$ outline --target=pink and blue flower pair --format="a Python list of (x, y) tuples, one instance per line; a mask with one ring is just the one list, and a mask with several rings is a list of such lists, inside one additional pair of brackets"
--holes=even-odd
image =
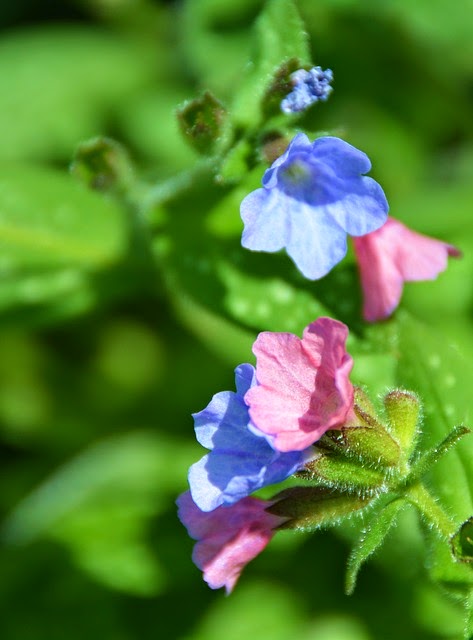
[(247, 363), (236, 368), (236, 392), (217, 393), (206, 408), (194, 416), (197, 440), (211, 451), (189, 470), (190, 491), (178, 498), (179, 516), (191, 535), (198, 541), (194, 550), (194, 562), (204, 571), (204, 577), (212, 588), (224, 586), (230, 591), (245, 564), (261, 551), (283, 521), (265, 510), (271, 504), (249, 496), (256, 490), (284, 480), (301, 468), (314, 456), (313, 444), (329, 429), (341, 427), (350, 415), (353, 404), (353, 389), (349, 376), (353, 364), (345, 345), (349, 329), (343, 324), (329, 318), (320, 318), (305, 329), (302, 339), (292, 334), (264, 332), (260, 334), (252, 347), (256, 358), (256, 370)]
[(364, 301), (363, 313), (366, 320), (375, 321), (388, 317), (400, 302), (404, 281), (435, 279), (446, 267), (448, 256), (459, 256), (460, 252), (455, 247), (411, 231), (393, 218), (388, 218), (388, 205), (384, 192), (378, 183), (366, 175), (372, 168), (367, 155), (337, 137), (321, 137), (311, 143), (305, 134), (297, 134), (284, 153), (263, 175), (263, 187), (247, 195), (241, 203), (241, 214), (244, 224), (242, 246), (255, 251), (275, 252), (284, 248), (304, 276), (313, 280), (323, 278), (347, 253), (347, 235), (353, 236), (355, 251), (359, 265)]

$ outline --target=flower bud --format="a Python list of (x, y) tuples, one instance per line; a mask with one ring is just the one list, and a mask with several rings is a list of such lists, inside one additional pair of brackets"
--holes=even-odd
[(387, 394), (384, 399), (385, 412), (388, 419), (391, 433), (400, 445), (404, 459), (408, 459), (413, 451), (420, 431), (421, 406), (418, 398), (414, 393), (400, 390), (396, 390)]
[(205, 91), (202, 96), (187, 102), (177, 109), (177, 117), (181, 131), (187, 142), (198, 152), (205, 155), (210, 155), (215, 152), (226, 131), (226, 117), (227, 113), (222, 103), (213, 96), (209, 91)]

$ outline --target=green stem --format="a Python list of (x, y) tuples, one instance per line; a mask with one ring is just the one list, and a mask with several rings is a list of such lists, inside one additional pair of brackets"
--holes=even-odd
[(422, 515), (429, 524), (433, 525), (444, 538), (449, 539), (455, 532), (457, 527), (438, 502), (431, 494), (422, 483), (416, 483), (409, 488), (405, 495), (410, 502), (417, 507)]
[(216, 161), (214, 157), (201, 159), (194, 167), (172, 176), (165, 180), (154, 185), (150, 185), (142, 189), (142, 208), (145, 212), (154, 207), (159, 205), (183, 191), (189, 188), (204, 174), (210, 171), (215, 167)]

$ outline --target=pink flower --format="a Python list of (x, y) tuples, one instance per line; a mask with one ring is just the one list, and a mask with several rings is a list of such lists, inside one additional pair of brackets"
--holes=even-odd
[(448, 256), (457, 257), (461, 255), (460, 251), (451, 245), (414, 232), (398, 221), (389, 217), (387, 222), (378, 230), (361, 237), (354, 238), (354, 246), (359, 268), (364, 299), (363, 314), (366, 321), (373, 322), (388, 317), (398, 305), (402, 294), (404, 281), (434, 280), (447, 266)]
[(180, 520), (186, 527), (190, 536), (197, 540), (192, 557), (193, 561), (204, 573), (204, 579), (213, 590), (225, 586), (227, 594), (232, 591), (244, 567), (264, 549), (275, 533), (274, 529), (287, 519), (269, 513), (264, 510), (273, 503), (250, 497), (244, 498), (230, 506), (221, 506), (210, 512), (203, 512), (197, 507), (189, 491), (182, 494), (177, 500)]
[(252, 348), (257, 360), (256, 369), (257, 385), (247, 391), (245, 398), (253, 424), (261, 431), (274, 437), (273, 446), (281, 452), (303, 450), (319, 439), (327, 430), (337, 428), (343, 424), (353, 405), (353, 389), (349, 376), (353, 362), (345, 347), (348, 329), (343, 323), (323, 316), (305, 328), (302, 340), (293, 334), (265, 332), (260, 333)]

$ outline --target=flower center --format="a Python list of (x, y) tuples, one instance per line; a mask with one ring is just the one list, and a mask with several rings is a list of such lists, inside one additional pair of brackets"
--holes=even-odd
[(284, 191), (289, 195), (296, 198), (305, 200), (307, 193), (314, 189), (314, 181), (313, 170), (309, 163), (303, 158), (298, 157), (294, 159), (281, 168), (279, 173), (280, 183)]
[(310, 172), (309, 168), (305, 162), (301, 159), (297, 159), (284, 168), (282, 172), (282, 177), (285, 182), (296, 185), (306, 183), (309, 178), (310, 180)]

